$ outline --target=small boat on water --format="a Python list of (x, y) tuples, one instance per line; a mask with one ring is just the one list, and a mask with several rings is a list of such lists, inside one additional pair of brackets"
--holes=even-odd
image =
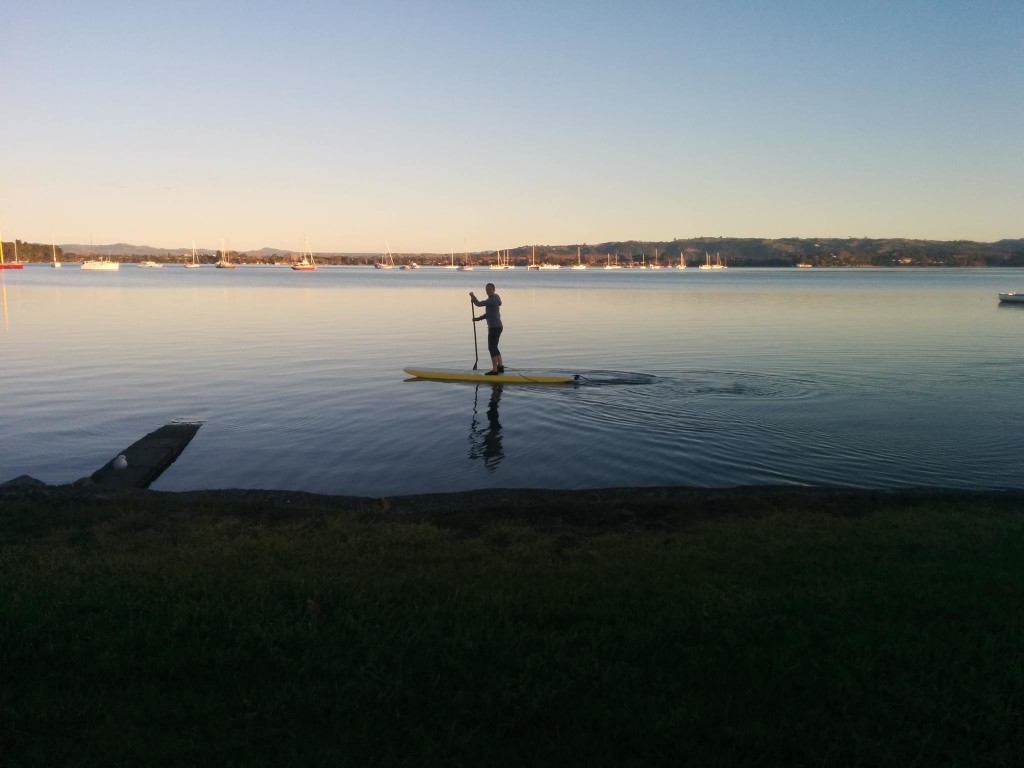
[(102, 271), (119, 271), (120, 263), (115, 261), (111, 261), (107, 258), (91, 259), (83, 261), (80, 268), (83, 270)]
[(382, 255), (381, 260), (374, 265), (375, 269), (384, 270), (392, 270), (395, 266), (392, 253), (390, 251), (389, 246), (386, 240), (385, 251)]
[(138, 264), (139, 268), (162, 268), (162, 264), (152, 260), (145, 260)]
[(195, 269), (201, 267), (196, 252), (194, 241), (193, 240), (192, 248), (191, 261), (187, 261), (184, 265), (185, 268)]
[(577, 249), (577, 254), (578, 260), (577, 265), (570, 266), (571, 270), (586, 270), (588, 265), (582, 264), (580, 248), (579, 245)]
[(290, 269), (297, 271), (314, 271), (318, 268), (314, 261), (312, 253), (308, 246), (308, 241), (304, 240), (301, 262), (292, 265)]
[(17, 259), (17, 241), (15, 241), (15, 262), (4, 262), (2, 242), (2, 238), (0, 238), (0, 270), (19, 270), (24, 268), (24, 264)]
[(999, 293), (998, 295), (1000, 303), (1015, 303), (1024, 304), (1024, 293), (1012, 292), (1005, 293)]
[(235, 269), (237, 265), (228, 260), (226, 248), (224, 241), (222, 239), (221, 243), (220, 258), (215, 264), (215, 268), (222, 269)]
[(720, 253), (716, 253), (716, 258), (713, 263), (710, 256), (706, 251), (706, 263), (697, 266), (699, 270), (718, 270), (727, 269), (727, 266), (724, 265), (721, 260)]

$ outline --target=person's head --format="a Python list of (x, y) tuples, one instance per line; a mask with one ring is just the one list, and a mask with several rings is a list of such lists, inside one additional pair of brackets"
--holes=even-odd
[(495, 287), (493, 283), (489, 283), (485, 285), (485, 292), (489, 294), (493, 293), (495, 291)]

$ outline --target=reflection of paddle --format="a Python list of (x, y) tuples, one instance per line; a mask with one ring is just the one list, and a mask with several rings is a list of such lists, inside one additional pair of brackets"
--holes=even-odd
[(474, 346), (475, 358), (473, 368), (475, 371), (478, 367), (478, 349), (475, 314), (473, 299), (471, 295), (471, 316), (474, 334)]

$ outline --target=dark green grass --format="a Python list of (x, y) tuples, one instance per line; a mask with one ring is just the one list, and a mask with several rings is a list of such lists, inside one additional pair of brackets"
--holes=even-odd
[(468, 527), (364, 511), (274, 512), (231, 503), (170, 502), (142, 497), (61, 507), (13, 502), (0, 516), (0, 760), (4, 767), (36, 765), (900, 765), (1016, 765), (1024, 747), (1024, 518), (1009, 508), (960, 501), (886, 506), (848, 515), (806, 507), (694, 518), (683, 509), (664, 513), (656, 530), (493, 519)]

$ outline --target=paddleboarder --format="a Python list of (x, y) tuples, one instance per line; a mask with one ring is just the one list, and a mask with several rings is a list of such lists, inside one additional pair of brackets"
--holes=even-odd
[(493, 283), (488, 283), (485, 287), (487, 298), (483, 300), (478, 300), (474, 293), (470, 292), (471, 301), (476, 306), (485, 308), (484, 314), (473, 318), (475, 322), (486, 320), (488, 331), (488, 350), (490, 354), (492, 363), (492, 370), (485, 373), (485, 375), (497, 375), (504, 372), (504, 367), (498, 344), (503, 328), (500, 312), (501, 301), (500, 296), (495, 293), (495, 287)]

